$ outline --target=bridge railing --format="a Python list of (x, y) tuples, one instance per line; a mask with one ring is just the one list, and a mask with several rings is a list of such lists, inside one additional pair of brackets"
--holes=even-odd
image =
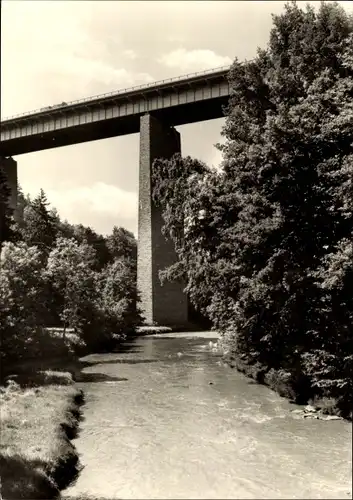
[(116, 96), (126, 93), (143, 89), (147, 89), (164, 84), (177, 82), (194, 77), (207, 75), (229, 70), (231, 66), (223, 66), (207, 70), (186, 74), (179, 76), (152, 82), (146, 84), (142, 84), (128, 88), (121, 89), (80, 99), (51, 106), (43, 107), (42, 108), (4, 118), (1, 122), (3, 122), (51, 110), (55, 110), (61, 108), (99, 99)]

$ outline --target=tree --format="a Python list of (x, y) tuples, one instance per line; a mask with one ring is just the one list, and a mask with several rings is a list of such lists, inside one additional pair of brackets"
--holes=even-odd
[(121, 227), (114, 226), (111, 234), (107, 238), (107, 245), (110, 255), (113, 260), (122, 258), (129, 259), (136, 264), (137, 256), (137, 242), (135, 238), (133, 233)]
[(69, 223), (67, 220), (62, 221), (61, 219), (58, 228), (58, 233), (57, 237), (65, 238), (67, 239), (71, 239), (75, 238), (75, 232), (74, 225)]
[(108, 339), (123, 339), (134, 331), (136, 326), (141, 323), (142, 319), (138, 305), (138, 301), (135, 272), (127, 260), (121, 259), (116, 259), (113, 263), (108, 265), (100, 273), (97, 278), (97, 289), (96, 302), (101, 319), (100, 324), (102, 332), (101, 335)]
[(96, 257), (95, 265), (94, 266), (96, 270), (100, 270), (107, 264), (112, 261), (111, 259), (106, 240), (103, 236), (95, 232), (92, 228), (83, 226), (82, 224), (78, 224), (73, 226), (73, 236), (79, 244), (86, 243), (94, 248)]
[(50, 252), (45, 273), (46, 280), (50, 282), (51, 286), (57, 293), (61, 300), (57, 305), (59, 309), (59, 315), (64, 327), (64, 337), (67, 328), (73, 328), (80, 333), (84, 327), (90, 324), (94, 315), (94, 309), (93, 304), (95, 292), (95, 275), (93, 270), (93, 266), (95, 261), (95, 254), (93, 248), (86, 243), (78, 244), (75, 240), (71, 239), (58, 238), (55, 248)]
[[(346, 402), (352, 366), (349, 356), (352, 351), (352, 301), (350, 255), (353, 236), (352, 155), (353, 21), (338, 4), (322, 4), (317, 13), (310, 5), (304, 11), (294, 2), (286, 5), (284, 13), (273, 18), (274, 24), (267, 49), (259, 51), (255, 60), (246, 63), (234, 62), (229, 74), (231, 96), (223, 133), (226, 142), (219, 147), (223, 153), (222, 172), (218, 174), (201, 174), (197, 179), (184, 171), (191, 159), (156, 163), (154, 197), (162, 202), (166, 232), (174, 239), (180, 262), (163, 273), (175, 276), (178, 269), (187, 269), (188, 291), (193, 301), (205, 310), (227, 337), (230, 351), (250, 364), (259, 363), (267, 369), (284, 369), (289, 372), (298, 391), (308, 376), (313, 387), (326, 387), (334, 394), (332, 379), (337, 380), (336, 389)], [(192, 218), (185, 232), (185, 216)], [(318, 367), (323, 359), (326, 373)], [(319, 356), (318, 348), (326, 354)]]
[(26, 202), (23, 210), (23, 219), (18, 225), (18, 230), (23, 240), (29, 245), (37, 245), (44, 253), (48, 254), (54, 245), (58, 230), (58, 216), (50, 211), (48, 202), (44, 192), (41, 188), (39, 195), (27, 205)]
[(153, 164), (153, 199), (155, 204), (162, 207), (164, 224), (162, 231), (166, 237), (172, 239), (178, 258), (174, 264), (160, 273), (160, 279), (169, 281), (180, 280), (187, 283), (186, 290), (192, 302), (202, 313), (206, 313), (206, 308), (214, 289), (207, 282), (209, 275), (209, 247), (213, 245), (217, 236), (218, 228), (211, 220), (212, 216), (209, 210), (214, 211), (214, 190), (217, 190), (217, 176), (203, 163), (190, 157), (183, 158), (177, 153), (170, 160), (158, 159)]
[(27, 207), (31, 204), (31, 200), (28, 194), (24, 195), (23, 191), (20, 185), (18, 185), (17, 190), (17, 203), (16, 207), (14, 211), (14, 219), (17, 224), (19, 224), (23, 223), (24, 210)]
[(28, 352), (43, 326), (43, 319), (45, 315), (44, 287), (42, 276), (43, 263), (40, 251), (35, 247), (29, 247), (24, 241), (17, 244), (6, 242), (3, 247), (0, 268), (0, 322), (1, 356), (13, 359), (23, 357)]
[(340, 194), (349, 180), (352, 171), (346, 166), (351, 163), (352, 71), (346, 61), (350, 59), (352, 19), (336, 4), (322, 4), (317, 15), (309, 6), (305, 13), (294, 3), (287, 5), (284, 15), (275, 17), (268, 51), (260, 51), (255, 61), (242, 65), (235, 61), (230, 73), (232, 96), (229, 107), (229, 114), (224, 131), (226, 142), (223, 148), (225, 180), (239, 197), (242, 207), (234, 226), (237, 262), (241, 280), (232, 327), (238, 332), (237, 343), (239, 349), (246, 352), (250, 358), (259, 360), (271, 366), (288, 366), (292, 369), (301, 364), (300, 353), (307, 349), (312, 339), (312, 332), (319, 330), (321, 336), (326, 337), (327, 328), (322, 324), (322, 296), (312, 276), (327, 253), (332, 251), (343, 237), (351, 238), (352, 218), (351, 206), (344, 205)]

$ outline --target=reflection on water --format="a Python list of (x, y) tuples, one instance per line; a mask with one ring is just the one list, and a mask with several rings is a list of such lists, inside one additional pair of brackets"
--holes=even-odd
[(344, 421), (330, 421), (295, 419), (290, 411), (295, 407), (265, 387), (254, 384), (238, 372), (222, 366), (217, 355), (205, 348), (209, 341), (205, 334), (192, 334), (197, 336), (175, 338), (171, 335), (139, 338), (132, 347), (121, 352), (88, 356), (85, 360), (90, 365), (83, 370), (86, 380), (80, 384), (86, 393), (85, 419), (79, 436), (75, 443), (85, 466), (76, 484), (64, 492), (69, 496), (86, 494), (99, 497), (133, 499), (186, 498), (351, 498), (352, 433), (351, 424)]

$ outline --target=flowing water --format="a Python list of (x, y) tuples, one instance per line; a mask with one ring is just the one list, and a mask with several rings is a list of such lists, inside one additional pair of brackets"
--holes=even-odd
[(209, 349), (208, 344), (216, 334), (207, 333), (151, 336), (139, 338), (126, 352), (94, 355), (85, 358), (91, 365), (83, 370), (86, 380), (80, 384), (85, 391), (86, 401), (80, 435), (74, 442), (80, 454), (84, 467), (76, 483), (63, 493), (69, 496), (84, 495), (115, 499), (262, 498), (271, 499), (298, 498), (351, 499), (352, 465), (352, 428), (350, 423), (342, 420), (328, 421), (303, 419), (291, 411), (297, 408), (265, 387), (255, 383), (236, 371), (221, 365), (220, 356)]

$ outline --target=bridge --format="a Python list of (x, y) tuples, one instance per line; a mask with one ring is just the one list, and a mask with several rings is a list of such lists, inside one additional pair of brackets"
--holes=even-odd
[(228, 66), (152, 83), (92, 97), (45, 107), (38, 110), (14, 116), (1, 121), (0, 164), (7, 175), (12, 194), (10, 202), (13, 207), (16, 203), (17, 175), (17, 162), (11, 157), (32, 152), (140, 132), (138, 243), (138, 265), (137, 280), (141, 298), (141, 306), (148, 323), (153, 323), (185, 326), (187, 322), (187, 302), (182, 283), (165, 283), (162, 287), (158, 276), (159, 270), (175, 262), (176, 256), (172, 243), (164, 238), (161, 232), (163, 222), (160, 210), (153, 203), (151, 197), (151, 168), (154, 158), (169, 158), (175, 153), (180, 152), (180, 134), (175, 130), (175, 126), (223, 117), (223, 108), (229, 100)]

